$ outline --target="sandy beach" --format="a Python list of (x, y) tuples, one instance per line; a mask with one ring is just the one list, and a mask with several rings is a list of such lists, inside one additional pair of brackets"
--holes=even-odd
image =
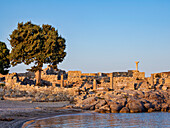
[(34, 103), (23, 101), (14, 101), (4, 100), (0, 100), (0, 127), (3, 128), (21, 128), (24, 123), (26, 124), (23, 127), (27, 125), (25, 122), (36, 119), (45, 117), (49, 117), (57, 115), (68, 114), (70, 114), (82, 112), (82, 110), (78, 109), (74, 109), (66, 108), (65, 106), (69, 105), (69, 102), (32, 102)]

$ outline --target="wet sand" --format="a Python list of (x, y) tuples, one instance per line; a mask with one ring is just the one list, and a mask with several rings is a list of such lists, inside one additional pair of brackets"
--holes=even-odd
[(34, 119), (45, 118), (43, 117), (48, 117), (65, 114), (71, 114), (83, 112), (81, 109), (76, 109), (66, 108), (65, 106), (69, 105), (71, 103), (67, 102), (34, 102), (32, 103), (24, 101), (16, 101), (0, 100), (0, 127), (3, 128), (21, 128), (23, 124), (24, 124), (23, 128), (24, 127), (29, 123), (25, 123), (25, 122), (29, 121), (33, 121)]

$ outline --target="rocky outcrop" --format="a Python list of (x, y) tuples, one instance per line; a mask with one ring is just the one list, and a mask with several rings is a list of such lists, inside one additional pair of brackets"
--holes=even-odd
[[(109, 92), (98, 92), (95, 94), (87, 96), (85, 99), (81, 98), (81, 102), (79, 102), (77, 101), (76, 107), (77, 107), (88, 110), (95, 110), (95, 112), (104, 113), (132, 113), (147, 112), (162, 111), (166, 112), (170, 111), (170, 99), (169, 101), (170, 95), (170, 91), (160, 91), (156, 90), (144, 91), (145, 92), (139, 91), (133, 91), (125, 90), (127, 91), (118, 90), (117, 91)], [(81, 93), (79, 96), (81, 97)]]

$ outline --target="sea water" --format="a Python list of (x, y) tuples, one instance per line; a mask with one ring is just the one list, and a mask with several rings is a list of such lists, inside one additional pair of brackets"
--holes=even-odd
[(63, 115), (57, 116), (50, 118), (39, 119), (26, 127), (29, 128), (120, 128), (124, 127), (135, 128), (170, 128), (170, 113), (166, 112), (157, 112), (153, 113), (111, 113), (107, 114), (93, 113), (85, 113), (73, 114)]

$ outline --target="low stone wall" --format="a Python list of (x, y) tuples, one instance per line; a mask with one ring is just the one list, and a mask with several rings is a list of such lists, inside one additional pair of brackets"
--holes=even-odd
[(145, 77), (145, 72), (134, 72), (133, 74), (133, 78), (138, 79), (144, 79)]
[(98, 76), (98, 73), (82, 73), (81, 76)]

